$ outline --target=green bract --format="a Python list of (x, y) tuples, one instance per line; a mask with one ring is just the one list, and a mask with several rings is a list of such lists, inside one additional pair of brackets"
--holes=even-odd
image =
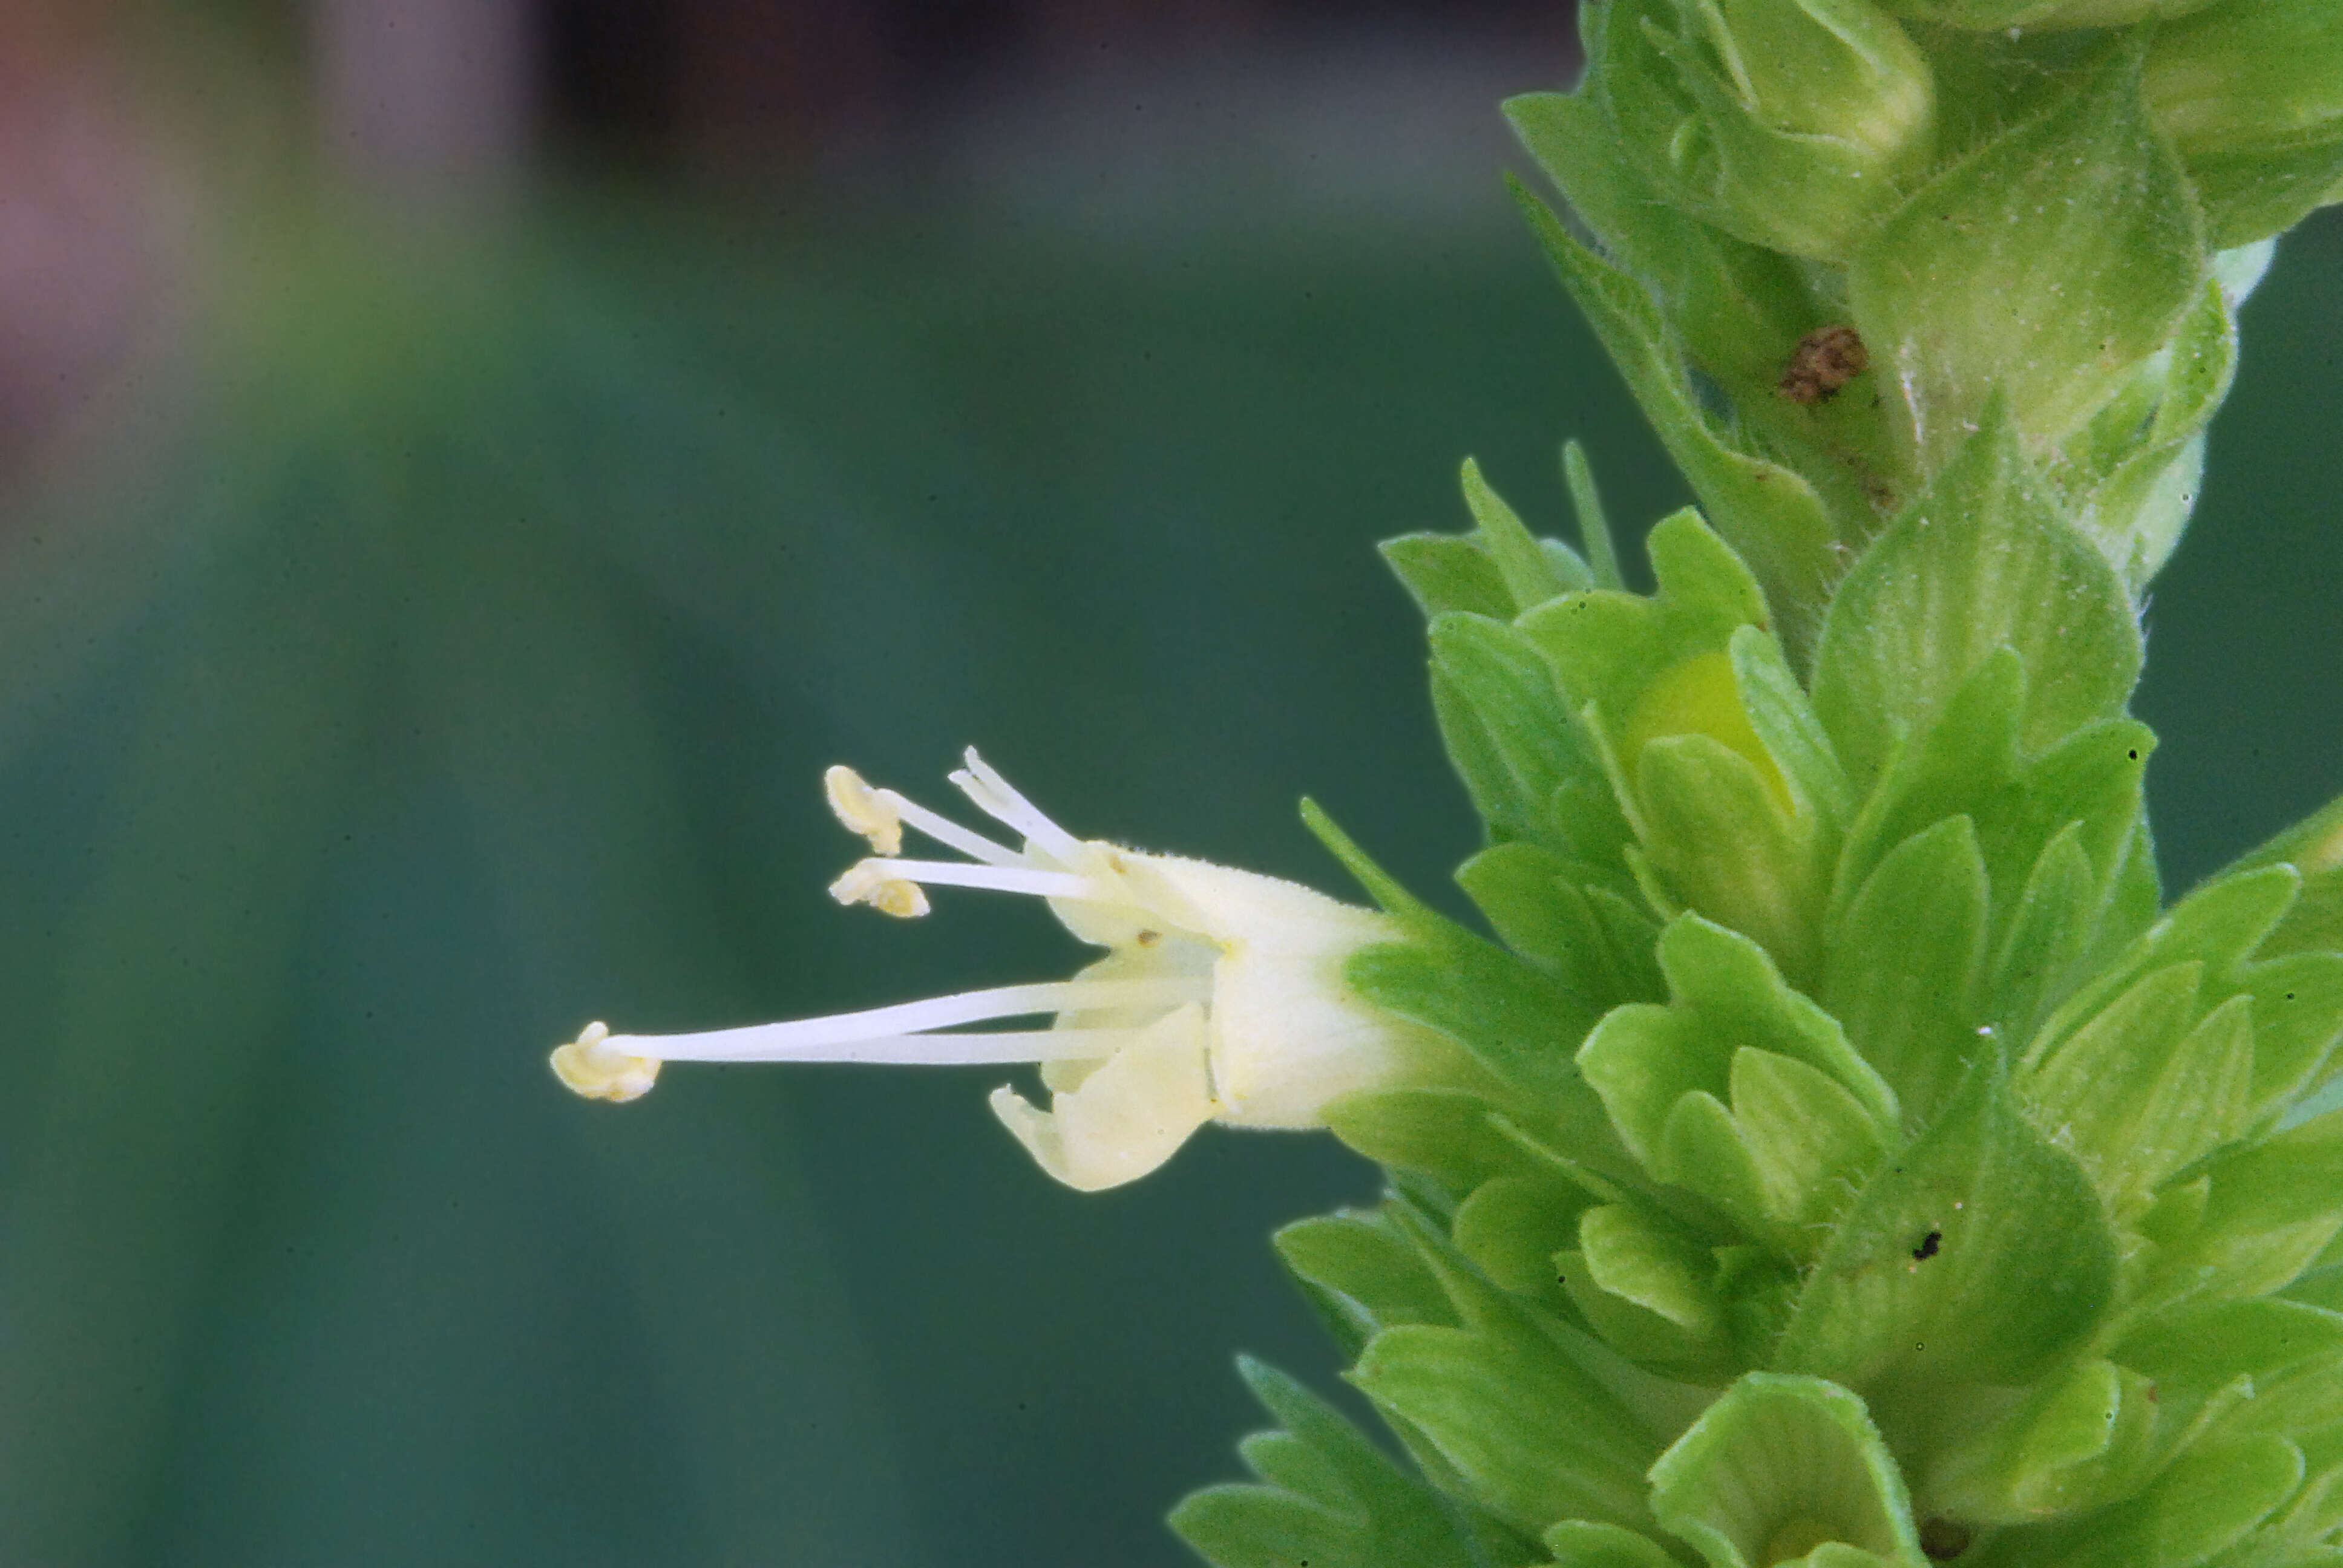
[(1949, 27), (1974, 30), (2042, 30), (2114, 27), (2185, 15), (2207, 5), (2210, 0), (1892, 0), (1887, 8), (1901, 15)]
[(2343, 1564), (2343, 1110), (2320, 1115), (2343, 1069), (2343, 800), (2166, 907), (2141, 797), (2153, 737), (2127, 712), (2143, 663), (2142, 597), (2185, 528), (2237, 352), (2237, 307), (2268, 262), (2268, 236), (2343, 190), (2343, 0), (1614, 0), (1584, 7), (1592, 67), (1577, 90), (1513, 99), (1506, 113), (1572, 214), (1523, 197), (1536, 235), (1699, 499), (1648, 531), (1652, 592), (1627, 589), (1582, 453), (1564, 460), (1585, 550), (1543, 539), (1467, 465), (1472, 533), (1395, 539), (1385, 554), (1429, 620), (1433, 711), (1486, 839), (1456, 878), (1490, 934), (1434, 916), (1313, 813), (1398, 933), (1348, 958), (1352, 992), (1470, 1064), (1437, 1083), (1370, 1085), (1324, 1106), (1326, 1125), (1387, 1171), (1382, 1202), (1287, 1227), (1277, 1251), (1342, 1346), (1404, 1465), (1273, 1373), (1246, 1371), (1283, 1430), (1247, 1442), (1257, 1483), (1201, 1493), (1173, 1517), (1189, 1541), (1227, 1568), (1971, 1564), (1978, 1568), (2297, 1568)]
[(2280, 232), (2319, 206), (2343, 199), (2343, 14), (2333, 0), (2227, 0), (2159, 31), (2149, 50), (2145, 85), (2147, 102), (2158, 127), (2172, 139), (2197, 185), (2217, 244), (2237, 245)]
[(1847, 281), (1851, 315), (1904, 395), (1894, 410), (1897, 440), (1922, 472), (1942, 465), (1983, 416), (1988, 397), (2002, 397), (2020, 434), (2036, 451), (2062, 450), (2174, 335), (2207, 278), (2199, 217), (2179, 166), (2152, 130), (2140, 104), (2137, 51), (2108, 49), (2054, 108), (2004, 133), (1941, 171), (1873, 233), (1850, 260)]
[(1584, 12), (1590, 55), (1629, 154), (1654, 189), (1685, 211), (1755, 244), (1803, 256), (1832, 256), (1896, 198), (1899, 180), (1928, 159), (1934, 138), (1934, 86), (1927, 61), (1897, 25), (1866, 0), (1615, 0)]

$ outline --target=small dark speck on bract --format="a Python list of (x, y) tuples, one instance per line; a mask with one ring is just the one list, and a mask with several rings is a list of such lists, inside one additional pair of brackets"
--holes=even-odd
[(1912, 1253), (1915, 1261), (1925, 1261), (1937, 1255), (1942, 1239), (1942, 1231), (1931, 1229)]
[(1956, 1558), (1966, 1552), (1971, 1541), (1971, 1533), (1967, 1527), (1955, 1521), (1942, 1518), (1931, 1518), (1919, 1524), (1918, 1543), (1924, 1554), (1933, 1562), (1946, 1562)]

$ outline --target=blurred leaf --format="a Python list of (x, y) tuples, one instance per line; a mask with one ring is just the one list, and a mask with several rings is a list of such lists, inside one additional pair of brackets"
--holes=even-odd
[(299, 940), (334, 823), (335, 801), (362, 763), (364, 730), (351, 719), (377, 701), (385, 678), (381, 601), (340, 579), (340, 551), (366, 548), (332, 518), (308, 520), (271, 543), (304, 588), (288, 594), (244, 551), (228, 550), (196, 602), (181, 608), (182, 657), (141, 699), (137, 738), (118, 786), (106, 868), (76, 917), (79, 933), (33, 1147), (24, 1157), (1, 1292), (11, 1329), (0, 1349), (0, 1536), (18, 1554), (63, 1562), (129, 1562), (139, 1550), (140, 1516), (124, 1499), (150, 1497), (162, 1471), (190, 1323), (235, 1201), (245, 1149), (278, 1055), (288, 1044)]

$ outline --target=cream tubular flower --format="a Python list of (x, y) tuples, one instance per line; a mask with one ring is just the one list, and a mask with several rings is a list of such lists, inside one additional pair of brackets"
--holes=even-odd
[[(1051, 1100), (1045, 1110), (1004, 1086), (990, 1099), (996, 1114), (1053, 1177), (1082, 1191), (1115, 1187), (1156, 1169), (1204, 1121), (1267, 1128), (1314, 1128), (1326, 1101), (1349, 1091), (1438, 1077), (1452, 1050), (1432, 1032), (1375, 1012), (1350, 992), (1341, 970), (1353, 951), (1399, 934), (1387, 918), (1273, 878), (1073, 838), (1027, 801), (970, 749), (951, 780), (976, 807), (1022, 839), (1011, 849), (838, 767), (825, 776), (831, 808), (878, 851), (836, 880), (833, 896), (908, 919), (927, 913), (925, 889), (949, 886), (1040, 896), (1075, 936), (1110, 950), (1068, 980), (1002, 987), (807, 1020), (667, 1037), (613, 1036), (599, 1023), (553, 1053), (554, 1071), (579, 1094), (623, 1101), (649, 1091), (663, 1060), (880, 1062), (904, 1064), (1039, 1063)], [(966, 858), (931, 860), (902, 858), (905, 827)], [(949, 1033), (966, 1024), (1051, 1016), (1050, 1028)]]

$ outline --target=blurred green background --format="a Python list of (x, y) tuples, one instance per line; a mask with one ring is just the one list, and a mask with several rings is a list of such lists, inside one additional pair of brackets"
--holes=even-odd
[[(622, 1111), (560, 1093), (543, 1054), (591, 1017), (644, 1031), (778, 1018), (1071, 971), (1082, 953), (1040, 910), (951, 898), (914, 926), (835, 907), (823, 887), (859, 851), (820, 802), (818, 773), (839, 759), (932, 803), (970, 741), (1073, 829), (1345, 888), (1293, 816), (1307, 790), (1408, 881), (1436, 893), (1476, 831), (1432, 737), (1414, 615), (1370, 548), (1394, 532), (1464, 526), (1453, 472), (1468, 451), (1541, 527), (1565, 532), (1554, 444), (1585, 440), (1615, 520), (1640, 530), (1684, 494), (1510, 216), (1493, 99), (1565, 75), (1567, 16), (1476, 6), (1436, 51), (1399, 6), (1375, 7), (1331, 55), (1272, 6), (1192, 8), (1093, 40), (1063, 15), (963, 57), (950, 35), (864, 95), (703, 125), (651, 89), (572, 57), (528, 114), (421, 134), (363, 125), (364, 5), (92, 24), (0, 6), (0, 982), (13, 1007), (0, 1118), (0, 1561), (35, 1564), (1170, 1564), (1188, 1560), (1158, 1521), (1181, 1492), (1235, 1473), (1234, 1439), (1258, 1423), (1229, 1364), (1243, 1348), (1332, 1388), (1334, 1364), (1264, 1244), (1273, 1224), (1373, 1192), (1372, 1172), (1320, 1138), (1205, 1132), (1157, 1176), (1095, 1198), (1051, 1185), (982, 1109), (998, 1071), (681, 1068)], [(2329, 216), (2290, 241), (2245, 317), (2247, 346), (2196, 530), (2155, 591), (2144, 714), (2165, 738), (2151, 779), (2169, 886), (2185, 885), (2343, 783), (2333, 431), (2343, 385), (2343, 229)], [(475, 89), (426, 75), (421, 115)]]

